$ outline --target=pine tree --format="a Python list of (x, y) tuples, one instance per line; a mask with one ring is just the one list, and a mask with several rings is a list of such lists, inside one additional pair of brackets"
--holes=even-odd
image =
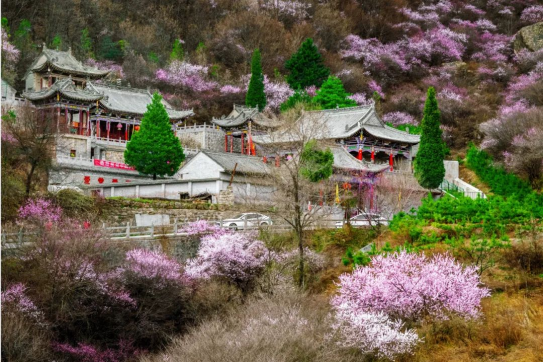
[(357, 105), (355, 101), (349, 98), (350, 94), (346, 92), (342, 83), (340, 79), (331, 75), (323, 84), (321, 88), (317, 91), (316, 95), (313, 99), (313, 102), (320, 104), (324, 109), (342, 108), (349, 107)]
[(324, 66), (322, 57), (317, 48), (314, 44), (312, 39), (308, 38), (301, 46), (295, 54), (287, 61), (285, 66), (290, 72), (286, 80), (293, 90), (303, 89), (309, 86), (314, 85), (319, 88), (330, 74), (330, 70)]
[(422, 187), (429, 189), (437, 188), (443, 180), (445, 175), (445, 170), (443, 162), (445, 149), (442, 137), (442, 132), (440, 128), (440, 113), (437, 102), (435, 89), (430, 87), (427, 93), (427, 97), (424, 108), (424, 115), (421, 124), (421, 138), (418, 153), (414, 165), (415, 176)]
[(142, 120), (140, 130), (132, 135), (131, 139), (128, 143), (124, 154), (125, 162), (129, 165), (134, 167), (141, 173), (149, 175), (153, 175), (154, 180), (157, 176), (172, 175), (177, 172), (185, 156), (179, 140), (173, 132), (169, 117), (165, 108), (161, 101), (162, 97), (156, 92), (152, 99), (152, 103), (147, 106), (147, 109)]
[(256, 49), (255, 50), (252, 57), (251, 71), (252, 73), (247, 92), (246, 97), (246, 106), (251, 107), (258, 107), (259, 111), (262, 111), (266, 105), (266, 96), (264, 92), (264, 77), (262, 73), (261, 60), (260, 50)]
[(172, 50), (170, 54), (170, 61), (176, 61), (174, 60), (182, 61), (184, 57), (184, 52), (182, 44), (182, 41), (179, 39), (175, 39), (174, 44), (173, 42)]

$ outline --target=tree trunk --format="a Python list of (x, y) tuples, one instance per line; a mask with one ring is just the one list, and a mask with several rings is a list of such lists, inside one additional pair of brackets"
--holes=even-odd
[(157, 178), (155, 172), (153, 175), (153, 180), (156, 180)]
[(31, 185), (33, 176), (36, 166), (35, 164), (32, 164), (29, 172), (27, 175), (26, 183), (25, 187), (26, 187), (25, 191), (26, 193), (26, 197), (29, 197), (30, 193)]

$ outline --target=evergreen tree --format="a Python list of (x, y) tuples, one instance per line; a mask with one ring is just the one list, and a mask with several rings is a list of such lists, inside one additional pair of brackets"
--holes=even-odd
[(445, 175), (445, 170), (443, 162), (445, 151), (444, 143), (442, 139), (442, 132), (440, 128), (440, 113), (437, 102), (435, 89), (430, 87), (427, 93), (427, 97), (424, 108), (424, 115), (421, 124), (421, 139), (416, 159), (414, 165), (415, 176), (422, 187), (429, 189), (437, 188), (443, 180)]
[(124, 154), (125, 162), (129, 165), (135, 167), (137, 171), (144, 174), (153, 175), (154, 180), (157, 176), (172, 175), (177, 172), (181, 164), (185, 157), (180, 141), (172, 131), (172, 127), (166, 110), (161, 101), (162, 97), (156, 92), (152, 99), (152, 103), (147, 106), (147, 110), (142, 120), (140, 131), (133, 134), (131, 139), (128, 143)]
[(317, 91), (316, 95), (313, 99), (314, 102), (319, 104), (325, 109), (342, 108), (356, 106), (357, 104), (355, 101), (349, 98), (350, 94), (346, 92), (342, 83), (340, 79), (331, 75), (323, 84), (321, 88)]
[(267, 102), (266, 97), (264, 90), (264, 77), (262, 73), (261, 60), (260, 50), (256, 49), (255, 50), (252, 57), (251, 71), (252, 73), (247, 92), (246, 97), (246, 106), (251, 107), (258, 107), (259, 111), (262, 111), (265, 107)]
[(89, 32), (87, 28), (86, 28), (81, 31), (80, 45), (81, 49), (84, 55), (88, 58), (94, 58), (94, 56), (92, 52), (92, 41), (89, 35)]
[(334, 161), (334, 157), (330, 149), (322, 150), (318, 149), (316, 140), (311, 140), (305, 144), (301, 156), (301, 167), (300, 171), (303, 176), (312, 182), (318, 182), (329, 178), (332, 174), (333, 170), (332, 166)]
[(312, 102), (312, 97), (306, 92), (302, 90), (298, 90), (283, 103), (280, 106), (281, 113), (295, 107), (298, 104), (302, 104), (305, 110), (309, 110), (320, 109), (320, 107)]
[(309, 86), (314, 85), (319, 88), (330, 74), (330, 70), (324, 66), (322, 57), (317, 48), (314, 44), (312, 39), (308, 38), (301, 46), (295, 54), (287, 61), (285, 66), (290, 72), (286, 80), (293, 90), (303, 89)]
[(372, 95), (372, 99), (374, 100), (375, 110), (379, 117), (383, 116), (382, 111), (381, 101), (381, 97), (379, 93), (376, 91), (374, 91)]
[(62, 40), (61, 36), (57, 34), (53, 39), (50, 46), (52, 49), (56, 49), (61, 50), (62, 48)]
[(174, 60), (182, 61), (184, 57), (184, 52), (182, 44), (182, 41), (179, 39), (175, 39), (170, 56), (170, 61), (176, 61)]

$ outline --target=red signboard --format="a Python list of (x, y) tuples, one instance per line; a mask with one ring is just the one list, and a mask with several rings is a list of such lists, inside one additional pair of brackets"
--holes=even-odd
[(110, 161), (100, 160), (95, 159), (94, 161), (94, 165), (103, 167), (116, 168), (126, 170), (135, 170), (134, 167), (129, 166), (123, 163), (119, 163)]

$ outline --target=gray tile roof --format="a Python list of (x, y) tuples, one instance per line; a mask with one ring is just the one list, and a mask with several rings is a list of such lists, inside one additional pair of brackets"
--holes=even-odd
[(250, 120), (255, 124), (265, 128), (276, 127), (280, 125), (280, 123), (274, 120), (270, 119), (266, 117), (255, 108), (248, 107), (237, 105), (233, 105), (233, 109), (229, 115), (220, 119), (213, 118), (211, 122), (223, 128), (235, 127), (239, 126), (245, 123)]
[[(362, 128), (364, 133), (365, 131), (377, 137), (398, 142), (415, 144), (419, 142), (420, 137), (417, 135), (411, 135), (405, 132), (397, 130), (387, 126), (379, 119), (374, 110), (373, 104), (364, 106), (316, 111), (304, 112), (297, 122), (301, 132), (309, 136), (309, 132), (316, 139), (343, 139), (358, 134)], [(285, 143), (298, 141), (297, 135), (292, 132), (286, 132), (280, 130), (271, 135), (257, 135), (253, 137), (253, 141), (258, 144)]]
[(234, 168), (235, 164), (237, 164), (236, 169), (236, 173), (253, 174), (267, 174), (269, 167), (268, 165), (264, 163), (262, 157), (242, 155), (234, 153), (216, 152), (205, 150), (199, 151), (210, 158), (218, 164), (227, 172), (231, 172)]
[(61, 94), (65, 97), (74, 100), (91, 102), (93, 101), (100, 100), (103, 96), (99, 93), (91, 89), (77, 89), (71, 78), (65, 78), (57, 81), (49, 88), (38, 91), (31, 91), (23, 93), (24, 97), (32, 101), (44, 99), (54, 96), (57, 92)]
[(74, 57), (71, 53), (71, 51), (66, 52), (46, 48), (44, 43), (42, 53), (34, 62), (29, 69), (29, 71), (43, 71), (50, 67), (59, 71), (74, 74), (74, 75), (87, 76), (94, 78), (101, 78), (107, 75), (110, 72), (106, 70), (100, 70), (96, 68), (85, 65)]
[(334, 159), (333, 167), (339, 169), (360, 170), (374, 172), (381, 172), (389, 167), (387, 164), (381, 165), (371, 163), (359, 160), (353, 156), (342, 147), (332, 147), (331, 152), (333, 153)]
[[(152, 94), (147, 90), (125, 87), (87, 82), (87, 88), (103, 95), (103, 97), (100, 102), (106, 108), (112, 111), (116, 111), (124, 113), (128, 113), (138, 115), (143, 115), (147, 109), (147, 105), (151, 103), (152, 99)], [(170, 104), (163, 99), (162, 102), (165, 106), (170, 119), (180, 119), (194, 115), (194, 111), (190, 110), (178, 111), (173, 109)]]

